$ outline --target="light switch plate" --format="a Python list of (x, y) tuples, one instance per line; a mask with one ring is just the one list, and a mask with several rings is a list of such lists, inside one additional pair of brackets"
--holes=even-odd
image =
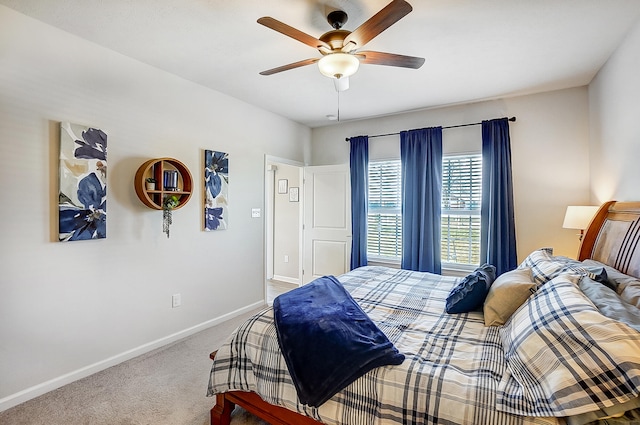
[(253, 218), (259, 218), (261, 215), (261, 209), (259, 208), (253, 208), (251, 212), (252, 219)]

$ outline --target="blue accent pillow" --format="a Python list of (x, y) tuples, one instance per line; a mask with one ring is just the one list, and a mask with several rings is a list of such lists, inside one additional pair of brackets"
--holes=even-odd
[(446, 300), (446, 313), (463, 313), (473, 311), (478, 309), (482, 306), (487, 295), (490, 287), (496, 277), (496, 268), (492, 265), (484, 264), (465, 277), (458, 285), (451, 290)]

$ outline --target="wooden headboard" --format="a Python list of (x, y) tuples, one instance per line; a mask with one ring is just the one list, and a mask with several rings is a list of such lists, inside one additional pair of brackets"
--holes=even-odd
[(581, 261), (585, 259), (592, 259), (608, 265), (626, 274), (640, 278), (640, 202), (623, 202), (609, 201), (602, 205), (586, 230), (580, 247), (578, 259)]

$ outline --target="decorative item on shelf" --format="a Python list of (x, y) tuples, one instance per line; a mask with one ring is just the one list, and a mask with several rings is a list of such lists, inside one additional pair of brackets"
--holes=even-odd
[(574, 229), (580, 230), (579, 239), (582, 242), (584, 231), (588, 226), (598, 209), (598, 206), (568, 206), (566, 212), (563, 224), (563, 228)]
[[(163, 230), (169, 238), (169, 227), (172, 223), (172, 212), (184, 206), (190, 200), (192, 193), (192, 176), (187, 167), (181, 162), (172, 158), (159, 158), (148, 160), (139, 167), (134, 178), (134, 188), (138, 197), (143, 204), (151, 209), (163, 211)], [(150, 189), (146, 186), (152, 179), (156, 184), (154, 189)]]
[(154, 178), (150, 177), (147, 177), (145, 181), (146, 185), (146, 189), (152, 191), (156, 189), (156, 181)]
[(174, 170), (164, 170), (164, 176), (163, 185), (165, 190), (171, 191), (175, 191), (177, 190), (178, 182), (178, 171)]
[(163, 202), (163, 231), (169, 239), (170, 233), (170, 226), (172, 223), (172, 210), (177, 207), (180, 203), (179, 198), (173, 195), (166, 196)]

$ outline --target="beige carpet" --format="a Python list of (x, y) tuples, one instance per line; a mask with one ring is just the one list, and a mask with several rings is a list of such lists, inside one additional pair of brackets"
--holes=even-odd
[[(40, 424), (65, 425), (209, 425), (209, 412), (216, 399), (206, 397), (208, 379), (211, 361), (207, 356), (222, 344), (224, 340), (239, 324), (253, 313), (249, 313), (198, 333), (48, 393), (0, 413), (0, 425)], [(236, 408), (233, 415), (232, 425), (267, 425), (242, 409)]]

